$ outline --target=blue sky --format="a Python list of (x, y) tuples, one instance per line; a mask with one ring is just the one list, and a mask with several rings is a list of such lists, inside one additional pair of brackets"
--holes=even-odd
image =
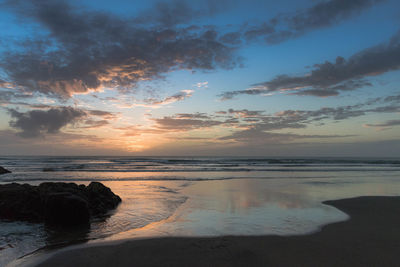
[(400, 156), (400, 96), (398, 71), (400, 67), (400, 3), (393, 0), (373, 0), (233, 1), (81, 1), (19, 0), (0, 2), (0, 25), (2, 29), (0, 47), (0, 154), (47, 155), (213, 155), (274, 156)]

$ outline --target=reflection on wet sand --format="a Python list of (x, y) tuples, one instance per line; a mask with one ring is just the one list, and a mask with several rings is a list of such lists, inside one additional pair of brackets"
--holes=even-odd
[(170, 217), (142, 228), (130, 230), (116, 235), (112, 239), (149, 236), (189, 236), (202, 235), (206, 236), (219, 235), (246, 235), (277, 234), (281, 235), (304, 234), (318, 230), (324, 224), (347, 219), (347, 215), (333, 207), (322, 204), (324, 200), (352, 197), (362, 195), (396, 195), (400, 190), (400, 182), (393, 180), (382, 181), (377, 178), (371, 178), (365, 177), (362, 181), (356, 178), (343, 180), (338, 177), (322, 181), (318, 179), (273, 179), (269, 180), (257, 179), (247, 179), (186, 182), (157, 181), (152, 185), (173, 190), (177, 196), (187, 197), (187, 201), (180, 205)]
[[(116, 235), (111, 239), (116, 239), (143, 236), (161, 236), (165, 235), (176, 236), (207, 235), (258, 234), (300, 234), (316, 230), (320, 225), (333, 221), (342, 220), (347, 217), (341, 212), (331, 207), (326, 206), (307, 197), (305, 186), (290, 186), (290, 181), (271, 181), (252, 179), (244, 180), (228, 180), (193, 182), (180, 190), (179, 195), (187, 196), (186, 202), (179, 207), (171, 217), (158, 223), (153, 223), (143, 228), (133, 230)], [(168, 182), (163, 182), (165, 187), (169, 187)]]

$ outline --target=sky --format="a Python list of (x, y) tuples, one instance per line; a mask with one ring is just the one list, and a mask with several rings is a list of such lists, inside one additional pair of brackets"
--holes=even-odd
[(327, 157), (400, 157), (400, 2), (396, 0), (305, 0), (291, 1), (237, 0), (167, 1), (89, 0), (85, 1), (37, 0), (0, 0), (0, 130), (0, 155), (123, 155), (172, 156), (241, 156), (296, 157), (300, 156)]

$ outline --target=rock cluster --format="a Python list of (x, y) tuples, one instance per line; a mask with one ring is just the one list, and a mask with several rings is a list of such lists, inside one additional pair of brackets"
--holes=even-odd
[(0, 166), (0, 174), (3, 174), (10, 173), (12, 172)]
[(88, 186), (71, 183), (59, 183), (46, 182), (38, 186), (34, 186), (27, 184), (19, 184), (15, 183), (0, 185), (0, 219), (13, 220), (18, 220), (34, 222), (44, 222), (48, 225), (53, 226), (72, 226), (89, 225), (91, 217), (105, 214), (110, 210), (116, 207), (121, 201), (120, 197), (114, 194), (109, 188), (98, 182), (92, 182)]

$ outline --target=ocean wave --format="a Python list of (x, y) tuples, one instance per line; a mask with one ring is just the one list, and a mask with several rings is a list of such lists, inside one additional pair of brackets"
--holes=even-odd
[(0, 160), (0, 165), (14, 172), (0, 176), (0, 182), (25, 181), (41, 181), (46, 180), (55, 181), (74, 180), (81, 181), (146, 180), (185, 180), (192, 181), (254, 178), (259, 179), (268, 179), (272, 177), (293, 178), (292, 176), (328, 176), (329, 172), (336, 173), (347, 172), (352, 175), (366, 176), (370, 173), (387, 172), (400, 173), (400, 159), (359, 159), (349, 158), (345, 159), (333, 158), (314, 159), (310, 158), (246, 158), (224, 157), (196, 157), (192, 158), (172, 157), (6, 157), (2, 156)]
[[(1, 177), (0, 182), (4, 183), (13, 182), (48, 182), (46, 181), (55, 182), (89, 182), (96, 181), (100, 182), (115, 181), (185, 181), (189, 182), (206, 181), (231, 180), (249, 179), (262, 180), (267, 180), (290, 179), (296, 180), (301, 179), (316, 179), (316, 176), (303, 176), (297, 175), (296, 177), (282, 176), (262, 177), (252, 176), (235, 176), (213, 177), (180, 177), (162, 176), (140, 177), (117, 177), (113, 178), (105, 177), (44, 177), (34, 177), (30, 176), (22, 177)], [(336, 176), (318, 176), (318, 179), (328, 179), (337, 178)]]
[(266, 168), (261, 169), (249, 168), (234, 168), (236, 169), (228, 168), (201, 168), (189, 169), (191, 168), (173, 169), (162, 168), (154, 169), (137, 168), (127, 169), (95, 169), (63, 168), (59, 168), (43, 169), (44, 172), (50, 172), (48, 171), (57, 172), (105, 172), (126, 173), (130, 172), (134, 173), (141, 172), (147, 173), (158, 172), (345, 172), (350, 171), (354, 172), (367, 171), (400, 171), (400, 167), (394, 166), (383, 166), (372, 168), (330, 168), (330, 166), (324, 166), (324, 168), (319, 167), (319, 168)]

